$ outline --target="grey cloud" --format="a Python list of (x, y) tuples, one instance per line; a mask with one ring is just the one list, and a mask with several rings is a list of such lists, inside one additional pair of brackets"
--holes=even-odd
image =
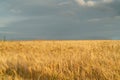
[[(119, 10), (120, 5), (120, 1), (118, 0), (103, 0), (97, 1), (99, 0), (95, 0), (91, 1), (94, 3), (94, 6), (91, 7), (87, 6), (89, 7), (81, 7), (83, 8), (84, 8), (84, 11), (86, 9), (88, 11), (87, 9), (92, 10), (93, 10), (93, 15), (94, 13), (94, 11), (99, 11), (99, 13), (101, 13), (105, 14), (103, 13), (107, 14), (106, 13), (110, 16), (116, 16), (120, 14), (120, 8)], [(89, 4), (87, 3), (89, 0), (84, 1), (86, 0), (77, 0), (78, 2), (78, 4), (79, 2), (81, 6), (83, 5), (81, 4), (85, 4), (83, 6), (86, 4)], [(105, 16), (106, 16), (107, 15), (105, 15)], [(104, 16), (103, 15), (103, 17), (104, 17)]]
[[(113, 26), (105, 25), (106, 23), (104, 21), (101, 23), (92, 23), (90, 22), (86, 24), (85, 22), (83, 23), (84, 22), (79, 22), (79, 23), (74, 20), (71, 19), (61, 18), (57, 16), (51, 16), (53, 17), (43, 17), (43, 19), (42, 20), (38, 18), (36, 18), (24, 21), (19, 22), (9, 25), (9, 28), (3, 29), (1, 30), (6, 30), (6, 31), (8, 30), (13, 32), (15, 31), (21, 34), (17, 35), (19, 36), (23, 36), (24, 38), (25, 39), (24, 35), (27, 38), (31, 36), (31, 38), (35, 38), (34, 36), (38, 36), (36, 38), (43, 39), (97, 39), (101, 38), (102, 39), (107, 39), (105, 38), (110, 39), (108, 38), (115, 35), (113, 34), (118, 35), (119, 32), (114, 31), (119, 29), (119, 27), (115, 27), (116, 21), (113, 21), (115, 22), (110, 25), (114, 24)], [(54, 19), (52, 22), (51, 18), (52, 18), (54, 17)], [(107, 23), (109, 23), (108, 21)], [(118, 23), (117, 25), (119, 25)], [(14, 34), (13, 36), (15, 36)], [(115, 33), (112, 33), (113, 32)]]
[[(50, 15), (54, 15), (58, 14), (62, 11), (64, 11), (65, 7), (64, 8), (60, 8), (63, 6), (59, 6), (59, 2), (60, 3), (62, 2), (58, 0), (59, 1), (53, 0), (49, 1), (51, 0), (43, 1), (45, 0), (34, 0), (36, 1), (30, 0), (18, 0), (12, 3), (8, 3), (9, 5), (8, 9), (12, 12), (17, 12), (15, 13), (20, 12), (19, 14), (13, 14), (16, 15), (29, 16), (29, 17), (32, 16), (39, 16)], [(8, 1), (11, 2), (13, 1)]]
[[(1, 31), (12, 32), (17, 32), (17, 34), (7, 34), (1, 33), (1, 35), (5, 35), (9, 38), (7, 39), (110, 39), (114, 36), (119, 36), (120, 32), (115, 30), (119, 30), (120, 28), (119, 29), (120, 22), (119, 24), (120, 19), (119, 18), (119, 14), (120, 10), (118, 9), (119, 7), (119, 1), (115, 1), (112, 3), (106, 4), (106, 3), (99, 5), (95, 7), (83, 7), (79, 6), (72, 0), (10, 0), (6, 0), (6, 5), (3, 10), (4, 13), (7, 13), (3, 16), (9, 15), (15, 17), (13, 16), (17, 16), (15, 20), (17, 20), (18, 21), (13, 21), (11, 22), (5, 27), (0, 28)], [(20, 17), (23, 18), (25, 17), (27, 19), (23, 19), (19, 20)], [(115, 17), (118, 17), (116, 20)]]
[(119, 10), (120, 5), (120, 1), (118, 0), (113, 0), (113, 2), (109, 3), (101, 4), (97, 6), (98, 10), (100, 9), (104, 12), (109, 12), (113, 14), (115, 16), (116, 16), (120, 15), (120, 8)]
[(119, 10), (120, 6), (120, 1), (118, 0), (117, 0), (112, 3), (108, 5), (111, 7), (119, 16), (120, 14), (120, 8)]

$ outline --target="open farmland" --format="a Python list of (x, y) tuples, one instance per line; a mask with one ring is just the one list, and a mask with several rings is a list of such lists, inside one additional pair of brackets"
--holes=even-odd
[(89, 41), (85, 40), (86, 41), (0, 41), (0, 80), (120, 80), (120, 41), (108, 40), (103, 40), (99, 41), (99, 40), (94, 41), (94, 40)]

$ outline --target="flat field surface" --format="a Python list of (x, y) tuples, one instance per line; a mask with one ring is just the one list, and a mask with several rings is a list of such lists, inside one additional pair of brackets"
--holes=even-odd
[(90, 40), (85, 40), (81, 41), (77, 40), (78, 41), (0, 41), (0, 80), (120, 80), (120, 41), (110, 40), (94, 40), (88, 41)]

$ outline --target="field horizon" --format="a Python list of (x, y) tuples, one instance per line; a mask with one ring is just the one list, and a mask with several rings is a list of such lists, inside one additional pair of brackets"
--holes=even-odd
[(120, 80), (120, 40), (11, 40), (5, 41), (1, 40), (0, 43), (0, 80)]

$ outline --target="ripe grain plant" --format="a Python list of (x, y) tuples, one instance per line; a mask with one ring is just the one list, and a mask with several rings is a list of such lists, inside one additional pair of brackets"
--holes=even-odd
[(0, 44), (0, 80), (120, 80), (120, 41), (107, 41), (103, 40), (99, 41), (100, 40), (93, 41), (89, 41), (85, 40), (87, 41), (1, 41)]

